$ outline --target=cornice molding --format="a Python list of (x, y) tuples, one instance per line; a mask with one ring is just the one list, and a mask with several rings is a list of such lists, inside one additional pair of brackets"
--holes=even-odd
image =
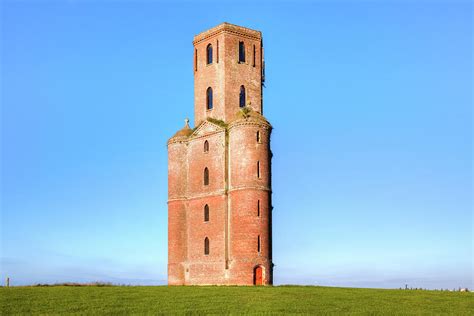
[(183, 196), (173, 197), (169, 197), (168, 201), (168, 205), (170, 202), (183, 201), (189, 201), (202, 198), (204, 197), (208, 197), (221, 196), (225, 195), (225, 193), (226, 191), (222, 189), (223, 190), (218, 190), (210, 192), (203, 193), (195, 195), (191, 196), (193, 197)]
[[(205, 197), (209, 197), (222, 196), (226, 195), (226, 190), (221, 189), (223, 190), (219, 190), (197, 194), (190, 197), (188, 195), (180, 196), (169, 197), (168, 201), (167, 203), (183, 201), (191, 201), (196, 199), (200, 199)], [(272, 191), (270, 187), (268, 186), (256, 186), (242, 185), (240, 186), (234, 186), (227, 190), (228, 194), (229, 193), (236, 191), (249, 190), (266, 191), (271, 193)]]
[(180, 137), (173, 137), (168, 140), (167, 144), (168, 146), (172, 144), (179, 143), (187, 143), (188, 141), (188, 137), (182, 136)]
[(200, 33), (194, 37), (193, 41), (193, 45), (196, 45), (203, 41), (208, 40), (213, 37), (221, 33), (226, 33), (248, 38), (254, 40), (261, 40), (262, 36), (260, 31), (253, 30), (245, 27), (239, 26), (225, 22), (221, 24), (204, 32)]
[(265, 128), (271, 131), (272, 127), (269, 123), (259, 120), (245, 119), (241, 119), (243, 120), (238, 120), (231, 123), (229, 125), (228, 129), (230, 130), (235, 127), (240, 126), (256, 126)]
[(268, 186), (255, 186), (244, 185), (240, 186), (233, 186), (227, 191), (230, 193), (235, 191), (248, 190), (252, 190), (265, 191), (272, 192), (270, 187)]

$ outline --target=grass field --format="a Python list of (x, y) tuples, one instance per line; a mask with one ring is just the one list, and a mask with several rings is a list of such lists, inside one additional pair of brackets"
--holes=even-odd
[(315, 314), (383, 314), (387, 315), (402, 314), (439, 314), (474, 315), (474, 293), (409, 290), (394, 290), (289, 286), (265, 287), (168, 287), (164, 286), (134, 287), (121, 286), (99, 287), (82, 287), (58, 286), (56, 287), (22, 287), (0, 288), (1, 315), (18, 314), (64, 314), (68, 313), (79, 314), (198, 314), (285, 314), (292, 313)]

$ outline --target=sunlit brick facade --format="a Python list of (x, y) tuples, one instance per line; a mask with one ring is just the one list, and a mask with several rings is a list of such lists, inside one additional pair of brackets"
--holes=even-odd
[(261, 32), (227, 23), (223, 23), (194, 37), (194, 130), (187, 125), (168, 140), (168, 285), (235, 285), (272, 284), (272, 242), (271, 163), (270, 136), (272, 127), (263, 115), (262, 92), (264, 76), (263, 46)]

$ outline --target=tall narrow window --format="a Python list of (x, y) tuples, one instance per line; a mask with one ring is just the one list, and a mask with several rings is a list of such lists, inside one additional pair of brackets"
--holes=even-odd
[(257, 203), (257, 216), (260, 217), (260, 200), (258, 200)]
[(207, 185), (205, 186), (209, 185), (209, 171), (207, 167), (204, 170), (204, 185)]
[(239, 102), (239, 106), (241, 107), (245, 107), (246, 103), (246, 94), (245, 87), (242, 85), (240, 88)]
[(209, 249), (210, 248), (209, 245), (210, 247), (209, 243), (209, 239), (206, 237), (204, 241), (204, 253), (205, 255), (209, 255), (209, 251), (210, 253)]
[(197, 71), (197, 67), (198, 59), (197, 49), (195, 49), (195, 52), (194, 56), (195, 58), (194, 63), (194, 67), (195, 69), (193, 70)]
[(219, 42), (217, 39), (216, 52), (216, 63), (219, 63)]
[(245, 46), (243, 41), (239, 41), (239, 62), (244, 63), (245, 61)]
[(252, 64), (254, 68), (256, 65), (256, 47), (257, 46), (253, 45), (253, 62)]
[(261, 162), (257, 161), (257, 177), (260, 178), (260, 163)]
[(206, 99), (207, 109), (210, 110), (213, 108), (213, 92), (211, 87), (208, 87), (206, 94)]
[(210, 44), (208, 44), (207, 49), (207, 64), (212, 64), (213, 59), (213, 55), (211, 54), (213, 54), (212, 45)]
[(209, 206), (206, 204), (204, 208), (204, 221), (207, 222), (209, 221)]
[(260, 235), (258, 235), (258, 253), (260, 253), (261, 249), (261, 244)]
[(260, 131), (257, 131), (256, 135), (257, 143), (260, 143), (261, 142), (260, 135)]
[(204, 152), (208, 152), (209, 150), (209, 144), (207, 140), (204, 142)]

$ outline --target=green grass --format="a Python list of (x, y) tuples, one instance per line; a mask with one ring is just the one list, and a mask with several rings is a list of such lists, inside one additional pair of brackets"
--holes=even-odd
[(430, 315), (437, 314), (474, 315), (474, 295), (470, 293), (430, 291), (366, 289), (292, 286), (264, 287), (168, 287), (164, 286), (148, 287), (82, 287), (58, 286), (56, 287), (22, 287), (0, 288), (0, 315), (17, 314), (108, 314), (113, 315), (136, 314), (284, 314), (292, 313), (307, 314), (363, 314), (367, 315), (422, 314)]

